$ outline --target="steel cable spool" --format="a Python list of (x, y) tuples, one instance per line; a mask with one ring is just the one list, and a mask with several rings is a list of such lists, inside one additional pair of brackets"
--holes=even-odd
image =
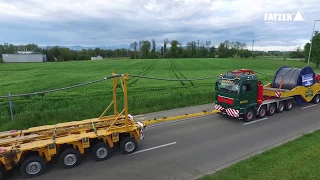
[[(308, 74), (313, 74), (314, 77), (314, 73), (311, 67), (307, 66), (301, 69), (295, 68), (290, 68), (286, 66), (281, 66), (283, 67), (280, 67), (278, 71), (277, 71), (274, 79), (272, 85), (273, 88), (279, 88), (281, 84), (282, 79), (283, 77), (283, 82), (281, 88), (282, 89), (292, 90), (294, 88), (298, 86), (302, 86), (302, 76)], [(312, 84), (314, 84), (314, 80), (313, 79)]]

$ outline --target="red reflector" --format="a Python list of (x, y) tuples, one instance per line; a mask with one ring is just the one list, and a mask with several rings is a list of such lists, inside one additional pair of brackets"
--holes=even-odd
[(231, 105), (233, 104), (234, 100), (229, 98), (228, 97), (227, 103)]
[(229, 98), (220, 96), (218, 96), (218, 102), (227, 103), (225, 104), (233, 105), (234, 101), (234, 99), (233, 98)]

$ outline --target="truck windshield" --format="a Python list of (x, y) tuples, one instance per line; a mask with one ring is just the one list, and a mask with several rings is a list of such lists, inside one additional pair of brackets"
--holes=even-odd
[(217, 91), (229, 93), (236, 94), (238, 94), (239, 90), (239, 81), (229, 80), (224, 79), (220, 79), (217, 83)]

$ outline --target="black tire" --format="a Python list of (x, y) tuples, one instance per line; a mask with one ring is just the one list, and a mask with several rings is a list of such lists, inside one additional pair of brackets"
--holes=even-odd
[(112, 151), (111, 153), (112, 149), (110, 147), (108, 143), (101, 142), (99, 143), (98, 143), (93, 147), (92, 151), (92, 155), (95, 161), (102, 161), (107, 159), (111, 157), (112, 155)]
[(284, 102), (280, 101), (278, 105), (277, 112), (278, 113), (280, 113), (284, 111)]
[(137, 144), (136, 140), (132, 137), (125, 137), (121, 140), (120, 145), (121, 153), (126, 154), (131, 154), (137, 150)]
[(46, 163), (44, 159), (39, 156), (31, 156), (25, 160), (21, 165), (20, 170), (21, 175), (25, 178), (31, 178), (36, 177), (42, 175), (45, 171), (46, 167)]
[(317, 104), (320, 102), (320, 95), (318, 94), (317, 93), (313, 99), (312, 98), (312, 103)]
[(273, 116), (271, 115), (275, 114), (276, 111), (276, 107), (275, 103), (273, 103), (269, 105), (269, 110), (268, 108), (267, 115), (269, 116)]
[(246, 122), (251, 122), (253, 120), (254, 116), (254, 114), (255, 114), (253, 109), (251, 108), (249, 108), (247, 112), (243, 115), (243, 120)]
[(262, 105), (257, 113), (258, 118), (262, 118), (266, 116), (266, 107), (264, 104), (263, 107)]
[(292, 109), (293, 105), (292, 101), (291, 100), (287, 100), (286, 102), (285, 100), (284, 106), (285, 104), (284, 109), (286, 111), (290, 111)]
[(80, 160), (81, 156), (79, 152), (79, 151), (73, 148), (66, 148), (61, 154), (59, 158), (59, 163), (62, 168), (69, 169), (75, 167), (80, 164), (81, 158)]

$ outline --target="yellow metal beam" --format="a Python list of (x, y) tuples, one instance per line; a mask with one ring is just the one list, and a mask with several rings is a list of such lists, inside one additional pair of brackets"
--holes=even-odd
[(198, 117), (206, 115), (211, 115), (215, 114), (219, 112), (218, 110), (213, 110), (211, 111), (205, 111), (197, 113), (189, 114), (180, 115), (180, 116), (165, 117), (158, 119), (148, 120), (142, 121), (142, 122), (145, 126), (157, 123), (160, 123), (169, 121), (173, 121), (187, 118)]
[(128, 73), (126, 73), (126, 76), (124, 78), (124, 90), (123, 88), (124, 92), (124, 101), (125, 117), (125, 125), (127, 128), (128, 124), (128, 94), (127, 87)]

